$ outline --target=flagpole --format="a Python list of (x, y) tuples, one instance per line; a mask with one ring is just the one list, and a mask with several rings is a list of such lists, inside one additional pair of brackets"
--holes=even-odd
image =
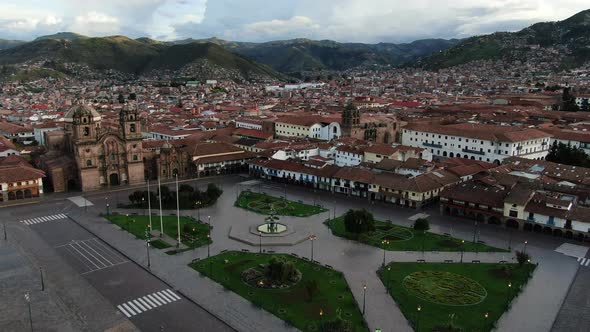
[(160, 227), (161, 225), (160, 232), (160, 237), (162, 237), (164, 232), (163, 231), (163, 223), (162, 208), (162, 204), (161, 189), (160, 178), (158, 174), (158, 189), (159, 203), (160, 221)]
[(178, 234), (177, 243), (178, 241), (177, 246), (180, 247), (181, 232), (180, 228), (180, 224), (179, 205), (179, 198), (178, 179), (178, 174), (176, 174), (176, 191), (177, 209), (177, 230)]
[(147, 192), (148, 199), (148, 203), (149, 221), (149, 225), (150, 233), (152, 230), (152, 223), (151, 204), (151, 199), (150, 184), (150, 180), (148, 177), (147, 182), (147, 188), (148, 194)]

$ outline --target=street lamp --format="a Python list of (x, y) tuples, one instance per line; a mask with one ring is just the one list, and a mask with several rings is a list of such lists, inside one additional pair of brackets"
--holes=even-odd
[(464, 262), (463, 261), (464, 249), (464, 242), (466, 241), (462, 240), (461, 252), (460, 263)]
[(366, 294), (367, 286), (365, 283), (363, 286), (363, 303), (362, 312), (363, 316), (365, 314), (366, 302)]
[(506, 301), (507, 299), (507, 305), (506, 303), (507, 307), (509, 302), (510, 298), (509, 300), (510, 291), (512, 286), (511, 282), (508, 283), (507, 292), (507, 296)]
[(108, 196), (105, 196), (106, 209), (106, 213), (108, 217), (110, 214), (109, 207)]
[(33, 331), (32, 313), (30, 300), (30, 296), (28, 292), (24, 294), (24, 296), (28, 306), (29, 316), (30, 328), (31, 332)]
[(313, 263), (314, 259), (314, 241), (318, 238), (313, 234), (309, 236), (310, 244), (311, 242), (311, 260)]
[(474, 223), (473, 239), (472, 243), (473, 242), (474, 243), (476, 242), (476, 238), (477, 226), (478, 224), (476, 220)]
[(151, 263), (149, 250), (150, 244), (150, 236), (149, 227), (147, 227), (145, 231), (146, 241), (146, 245), (147, 261), (147, 265), (148, 269), (151, 269)]
[(386, 260), (386, 246), (390, 244), (389, 240), (382, 240), (383, 254), (383, 259), (382, 266), (385, 266)]
[(142, 208), (142, 215), (146, 216), (145, 215), (145, 197), (142, 196), (142, 204), (141, 202)]
[(424, 229), (422, 236), (421, 247), (423, 255), (424, 253), (424, 249), (425, 235), (426, 231)]
[(208, 225), (207, 243), (207, 256), (209, 259), (210, 255), (210, 251), (211, 227), (211, 218), (212, 217), (208, 216), (208, 222), (207, 227)]
[(511, 250), (512, 234), (512, 229), (513, 231), (512, 227), (510, 227), (509, 232), (509, 238), (508, 249)]
[(524, 243), (524, 247), (523, 254), (526, 255), (526, 249), (528, 242), (528, 240), (525, 240)]
[(420, 313), (421, 313), (421, 305), (418, 305), (417, 308), (417, 316), (416, 331), (419, 331)]
[(194, 227), (192, 228), (193, 234), (193, 251), (195, 250), (196, 246), (196, 238), (197, 240), (196, 232), (196, 228)]
[(386, 292), (389, 293), (390, 281), (391, 281), (390, 274), (391, 268), (389, 265), (387, 268), (388, 273), (387, 271), (387, 275), (386, 277), (387, 281)]
[(200, 216), (200, 210), (202, 202), (199, 200), (200, 201), (196, 201), (195, 204), (197, 206), (197, 210), (198, 218), (196, 218), (200, 221), (199, 222), (201, 221)]

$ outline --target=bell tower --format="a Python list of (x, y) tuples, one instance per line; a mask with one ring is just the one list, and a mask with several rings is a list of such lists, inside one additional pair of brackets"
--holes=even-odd
[(120, 125), (123, 137), (126, 139), (140, 139), (141, 141), (142, 136), (141, 129), (141, 125), (138, 114), (137, 109), (134, 107), (126, 104), (120, 112), (119, 119)]
[(141, 123), (139, 118), (137, 109), (135, 106), (126, 104), (120, 112), (119, 117), (119, 123), (121, 135), (124, 142), (128, 178), (125, 180), (130, 184), (144, 183), (145, 179), (142, 142), (142, 138)]
[(350, 136), (356, 129), (360, 127), (360, 111), (350, 102), (344, 109), (342, 113), (342, 128), (344, 136)]

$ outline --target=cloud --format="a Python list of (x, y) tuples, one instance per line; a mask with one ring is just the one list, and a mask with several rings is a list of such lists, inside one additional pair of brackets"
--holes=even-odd
[(212, 36), (241, 41), (261, 41), (302, 37), (356, 42), (407, 41), (419, 38), (443, 38), (462, 37), (502, 30), (517, 30), (539, 21), (561, 20), (589, 7), (587, 0), (456, 0), (449, 1), (429, 0), (201, 0), (110, 0), (92, 1), (70, 0), (2, 0), (0, 15), (0, 38), (22, 38), (31, 39), (42, 34), (48, 34), (66, 30), (93, 35), (121, 33), (133, 37), (147, 36), (160, 39), (207, 38)]
[(285, 20), (274, 19), (269, 21), (260, 21), (244, 25), (243, 28), (238, 31), (231, 31), (225, 34), (228, 35), (232, 35), (233, 34), (242, 38), (249, 36), (248, 38), (252, 40), (268, 40), (282, 38), (289, 38), (306, 37), (315, 34), (317, 30), (322, 27), (318, 24), (313, 22), (311, 18), (303, 16), (294, 16), (289, 19)]
[(118, 18), (101, 12), (91, 11), (91, 12), (81, 15), (75, 17), (73, 23), (69, 26), (69, 30), (86, 35), (106, 35), (115, 34), (120, 32), (120, 22)]

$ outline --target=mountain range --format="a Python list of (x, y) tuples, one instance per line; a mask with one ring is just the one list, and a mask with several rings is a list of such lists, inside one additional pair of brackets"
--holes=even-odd
[(296, 39), (258, 43), (228, 41), (216, 38), (202, 39), (189, 39), (166, 42), (145, 38), (132, 39), (124, 36), (90, 37), (70, 32), (63, 32), (38, 38), (30, 42), (0, 39), (0, 65), (5, 65), (44, 60), (53, 63), (74, 63), (84, 65), (96, 70), (113, 69), (124, 73), (143, 74), (161, 70), (170, 71), (190, 76), (196, 72), (202, 76), (219, 75), (219, 69), (229, 77), (248, 79), (255, 77), (286, 78), (284, 74), (296, 76), (302, 72), (311, 72), (319, 70), (344, 70), (361, 67), (370, 68), (376, 66), (417, 66), (429, 69), (436, 69), (463, 64), (475, 60), (504, 59), (511, 61), (515, 52), (521, 57), (527, 58), (532, 45), (557, 48), (568, 54), (566, 60), (570, 66), (590, 60), (590, 10), (585, 10), (563, 21), (538, 23), (517, 32), (501, 32), (464, 39), (425, 39), (403, 44), (385, 43), (372, 44), (354, 43), (343, 43), (327, 40)]
[(499, 32), (487, 35), (471, 37), (452, 47), (419, 60), (416, 65), (420, 66), (426, 69), (436, 69), (460, 65), (476, 60), (487, 60), (504, 59), (508, 61), (515, 60), (522, 60), (530, 57), (534, 52), (536, 46), (547, 48), (551, 47), (561, 51), (567, 55), (561, 64), (566, 67), (572, 67), (590, 60), (590, 10), (585, 10), (563, 21), (537, 23), (516, 32)]

